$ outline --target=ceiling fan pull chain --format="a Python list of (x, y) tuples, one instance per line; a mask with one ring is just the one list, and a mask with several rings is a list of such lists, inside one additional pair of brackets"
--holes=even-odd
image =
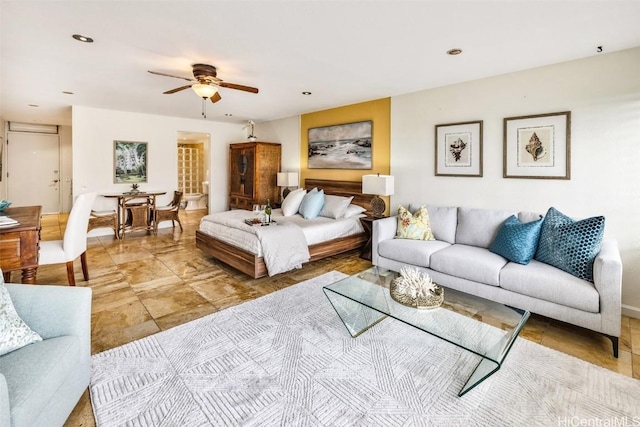
[(206, 118), (206, 101), (207, 99), (203, 97), (202, 100), (202, 115), (205, 120)]

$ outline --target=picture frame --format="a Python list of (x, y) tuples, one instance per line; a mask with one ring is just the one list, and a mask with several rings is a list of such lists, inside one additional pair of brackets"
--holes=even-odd
[(472, 177), (482, 177), (483, 173), (483, 120), (473, 121), (436, 125), (435, 128), (435, 176), (441, 176)]
[(114, 146), (113, 150), (114, 156), (114, 183), (121, 183), (130, 184), (147, 182), (148, 163), (148, 143), (144, 142), (126, 141), (114, 140)]
[(571, 111), (504, 118), (503, 134), (503, 178), (542, 179), (570, 179), (570, 141)]
[(372, 149), (373, 121), (363, 121), (343, 124), (312, 128), (308, 129), (308, 169), (372, 169)]

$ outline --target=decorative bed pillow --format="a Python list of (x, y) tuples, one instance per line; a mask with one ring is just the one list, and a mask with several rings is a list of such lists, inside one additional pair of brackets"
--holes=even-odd
[(29, 328), (19, 316), (15, 309), (7, 289), (4, 284), (0, 284), (0, 356), (21, 348), (29, 344), (42, 341), (42, 338), (35, 332)]
[(552, 265), (584, 280), (593, 281), (593, 264), (595, 257), (599, 253), (604, 232), (605, 220), (603, 216), (594, 217), (581, 220), (574, 220), (552, 207), (548, 211), (543, 222), (537, 251), (535, 255), (536, 260)]
[(522, 223), (515, 215), (511, 215), (503, 224), (499, 230), (495, 239), (489, 248), (491, 252), (498, 254), (511, 261), (524, 265), (528, 264), (535, 254), (538, 244), (543, 220), (541, 215), (539, 219), (532, 222)]
[(304, 197), (307, 193), (307, 190), (303, 188), (299, 188), (290, 192), (287, 196), (283, 201), (281, 207), (284, 216), (292, 216), (298, 213), (299, 208), (302, 201)]
[(361, 214), (367, 211), (365, 208), (361, 206), (353, 204), (350, 204), (347, 208), (345, 213), (344, 218), (350, 218)]
[(343, 218), (345, 214), (348, 207), (353, 199), (353, 197), (347, 197), (331, 195), (325, 195), (323, 207), (319, 214), (319, 216), (331, 218), (336, 219)]
[(403, 207), (399, 205), (398, 212), (396, 238), (419, 240), (435, 240), (431, 228), (428, 213), (426, 206), (421, 207), (413, 214)]
[(323, 190), (317, 190), (316, 187), (304, 196), (299, 208), (299, 213), (306, 219), (313, 219), (317, 217), (322, 209), (324, 204), (325, 195)]

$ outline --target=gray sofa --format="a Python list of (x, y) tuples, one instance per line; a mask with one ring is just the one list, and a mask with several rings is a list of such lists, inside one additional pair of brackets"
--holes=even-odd
[[(534, 259), (526, 265), (514, 263), (488, 250), (504, 221), (514, 213), (522, 223), (539, 219), (539, 214), (524, 212), (513, 212), (498, 210), (427, 206), (435, 241), (396, 239), (397, 216), (374, 220), (372, 234), (372, 264), (395, 271), (406, 265), (414, 266), (428, 273), (436, 282), (448, 287), (602, 333), (612, 340), (614, 357), (618, 357), (618, 341), (621, 329), (621, 297), (622, 265), (617, 241), (605, 238), (593, 266), (594, 283), (583, 280), (557, 268)], [(415, 212), (421, 205), (411, 204), (408, 211)]]
[(62, 426), (88, 386), (91, 372), (90, 349), (91, 289), (78, 287), (5, 284), (8, 290), (17, 313), (29, 327), (40, 335), (43, 340), (6, 354), (0, 357), (0, 426)]

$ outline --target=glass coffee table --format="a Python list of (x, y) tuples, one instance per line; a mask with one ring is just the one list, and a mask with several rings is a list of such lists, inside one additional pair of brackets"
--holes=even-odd
[(373, 267), (365, 271), (323, 287), (324, 292), (352, 337), (356, 337), (387, 317), (393, 318), (469, 351), (481, 357), (480, 361), (457, 396), (462, 396), (498, 370), (505, 359), (514, 342), (530, 315), (529, 311), (521, 310), (448, 288), (444, 288), (444, 302), (440, 307), (431, 309), (418, 309), (400, 304), (391, 298), (389, 288), (391, 281), (400, 275), (396, 271)]

